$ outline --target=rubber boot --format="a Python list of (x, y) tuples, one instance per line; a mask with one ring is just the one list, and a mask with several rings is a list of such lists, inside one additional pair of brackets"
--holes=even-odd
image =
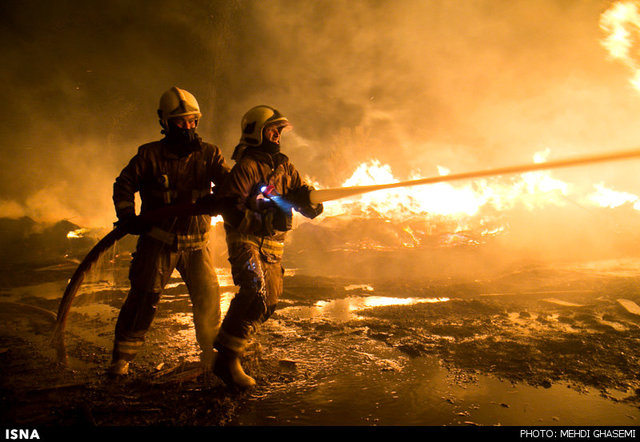
[(243, 389), (253, 388), (256, 384), (255, 379), (245, 373), (241, 365), (239, 355), (236, 353), (226, 349), (219, 349), (213, 368), (213, 372), (229, 386), (237, 387)]
[(215, 351), (214, 351), (212, 347), (211, 349), (203, 350), (200, 354), (200, 362), (204, 369), (207, 370), (211, 370), (215, 363), (215, 359), (217, 355)]
[(124, 360), (117, 360), (113, 361), (110, 367), (108, 372), (110, 375), (117, 376), (124, 376), (128, 374), (129, 366), (129, 362), (128, 362)]

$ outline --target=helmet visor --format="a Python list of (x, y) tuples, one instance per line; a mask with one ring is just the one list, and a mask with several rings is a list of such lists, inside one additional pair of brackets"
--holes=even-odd
[(293, 127), (286, 119), (284, 120), (276, 121), (272, 123), (267, 123), (269, 124), (265, 125), (265, 129), (270, 129), (275, 128), (281, 134), (282, 134), (289, 131), (293, 129)]

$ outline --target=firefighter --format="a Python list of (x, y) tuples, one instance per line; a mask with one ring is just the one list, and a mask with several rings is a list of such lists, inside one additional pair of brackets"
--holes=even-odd
[(313, 188), (303, 181), (295, 167), (280, 150), (280, 139), (283, 132), (291, 128), (287, 119), (273, 107), (261, 105), (250, 109), (244, 116), (241, 122), (242, 135), (232, 157), (236, 162), (221, 192), (221, 197), (224, 201), (222, 212), (224, 219), (229, 258), (234, 282), (240, 288), (232, 300), (214, 344), (217, 354), (213, 368), (214, 373), (230, 386), (248, 388), (255, 385), (256, 381), (242, 370), (240, 359), (257, 327), (271, 316), (283, 289), (283, 274), (282, 259), (285, 235), (291, 228), (292, 208), (309, 218), (317, 217), (323, 210), (322, 204), (313, 205), (308, 197)]
[(202, 140), (196, 132), (201, 113), (198, 103), (193, 95), (185, 90), (173, 86), (161, 96), (158, 112), (164, 138), (141, 146), (136, 154), (115, 180), (113, 198), (119, 225), (129, 234), (139, 235), (129, 272), (130, 290), (117, 319), (111, 366), (109, 372), (114, 375), (128, 374), (129, 364), (143, 344), (145, 335), (151, 325), (163, 289), (176, 268), (187, 286), (192, 304), (194, 325), (203, 363), (211, 365), (213, 358), (213, 343), (221, 321), (219, 284), (207, 245), (212, 216), (206, 215), (170, 217), (151, 222), (144, 222), (135, 213), (134, 195), (139, 192), (142, 214), (169, 205), (195, 202), (203, 198), (211, 199), (212, 187), (221, 185), (230, 170), (219, 148)]

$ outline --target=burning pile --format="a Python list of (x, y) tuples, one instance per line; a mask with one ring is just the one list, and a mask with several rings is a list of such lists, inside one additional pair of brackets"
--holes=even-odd
[[(572, 204), (576, 204), (588, 210), (600, 208), (615, 208), (627, 205), (634, 210), (640, 210), (639, 196), (628, 192), (615, 190), (600, 182), (594, 183), (590, 189), (581, 189), (571, 183), (555, 178), (552, 171), (537, 171), (524, 173), (511, 178), (493, 177), (456, 185), (444, 182), (431, 185), (404, 187), (367, 193), (357, 197), (325, 203), (325, 217), (352, 217), (375, 218), (398, 223), (419, 219), (440, 222), (444, 220), (457, 223), (454, 232), (487, 226), (479, 231), (482, 235), (494, 235), (507, 229), (506, 225), (495, 225), (499, 213), (516, 210), (534, 211), (551, 207), (562, 207)], [(360, 165), (343, 186), (364, 186), (400, 182), (393, 175), (390, 167), (374, 161)], [(549, 150), (534, 155), (534, 163), (543, 163), (550, 154)], [(451, 171), (438, 165), (440, 175), (448, 175)], [(410, 180), (419, 179), (410, 176)]]
[(0, 218), (0, 262), (3, 268), (8, 266), (28, 263), (45, 264), (60, 261), (71, 257), (75, 258), (83, 256), (91, 247), (95, 240), (95, 235), (86, 235), (88, 231), (66, 220), (62, 220), (51, 224), (39, 223), (27, 217), (17, 218)]
[[(638, 253), (636, 232), (640, 214), (640, 199), (635, 190), (609, 185), (604, 177), (594, 181), (593, 176), (603, 176), (588, 168), (580, 172), (588, 183), (562, 179), (554, 171), (542, 170), (515, 175), (490, 177), (457, 183), (441, 182), (429, 185), (382, 190), (347, 199), (325, 202), (325, 211), (320, 223), (302, 225), (295, 234), (294, 251), (301, 255), (304, 250), (343, 251), (429, 249), (447, 247), (479, 247), (498, 244), (520, 254), (533, 253), (542, 258), (566, 257), (590, 259)], [(633, 0), (616, 1), (600, 16), (600, 27), (604, 33), (602, 44), (613, 60), (620, 61), (632, 71), (631, 85), (640, 91), (640, 2)], [(351, 177), (343, 183), (345, 187), (399, 182), (389, 166), (375, 160), (359, 165)], [(534, 163), (546, 162), (551, 156), (551, 148), (534, 155)], [(439, 175), (447, 175), (452, 172), (446, 167), (438, 166)], [(303, 240), (304, 233), (312, 240)], [(408, 180), (417, 179), (409, 175)]]
[[(475, 266), (473, 261), (490, 259), (493, 266), (511, 253), (511, 259), (595, 259), (626, 255), (637, 252), (631, 240), (640, 214), (640, 198), (631, 192), (611, 188), (602, 182), (591, 183), (588, 187), (557, 178), (552, 170), (539, 170), (510, 176), (492, 176), (472, 181), (453, 183), (448, 182), (380, 190), (355, 197), (326, 202), (324, 214), (319, 224), (302, 224), (294, 234), (293, 251), (299, 256), (310, 251), (345, 254), (338, 262), (359, 260), (367, 253), (381, 252), (414, 253), (409, 261), (432, 259), (435, 266)], [(344, 187), (377, 185), (385, 183), (398, 183), (389, 166), (374, 161), (359, 165), (353, 175), (344, 183)], [(550, 154), (549, 150), (535, 154), (534, 164), (545, 163)], [(377, 269), (390, 265), (388, 260), (372, 265)], [(451, 171), (439, 165), (440, 176), (447, 176)], [(443, 257), (443, 249), (449, 249), (447, 258)], [(366, 265), (358, 261), (361, 268)]]

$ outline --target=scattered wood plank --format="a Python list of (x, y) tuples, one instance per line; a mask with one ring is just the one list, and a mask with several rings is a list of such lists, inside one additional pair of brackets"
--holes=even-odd
[(81, 381), (79, 382), (75, 382), (63, 383), (50, 386), (42, 387), (29, 390), (29, 392), (37, 392), (39, 393), (49, 391), (81, 387), (88, 385), (91, 382), (87, 381)]
[(153, 383), (156, 384), (160, 384), (179, 383), (191, 380), (197, 378), (204, 373), (204, 369), (201, 367), (198, 367), (175, 373), (168, 376), (158, 377), (154, 378)]
[(175, 372), (179, 372), (188, 370), (195, 367), (199, 363), (189, 362), (183, 362), (176, 365), (168, 368), (164, 368), (166, 363), (162, 362), (156, 366), (157, 372), (152, 375), (153, 378), (157, 378), (164, 377), (171, 374)]
[(204, 372), (204, 367), (198, 362), (185, 362), (172, 367), (159, 371), (152, 376), (153, 380), (153, 383), (157, 383), (164, 384), (162, 383), (182, 382), (196, 378)]
[(542, 301), (546, 302), (561, 306), (568, 307), (584, 307), (584, 305), (565, 301), (553, 298), (547, 298)]
[(630, 300), (626, 299), (617, 299), (617, 302), (628, 312), (635, 315), (639, 315), (640, 317), (640, 306), (639, 306), (634, 302)]

